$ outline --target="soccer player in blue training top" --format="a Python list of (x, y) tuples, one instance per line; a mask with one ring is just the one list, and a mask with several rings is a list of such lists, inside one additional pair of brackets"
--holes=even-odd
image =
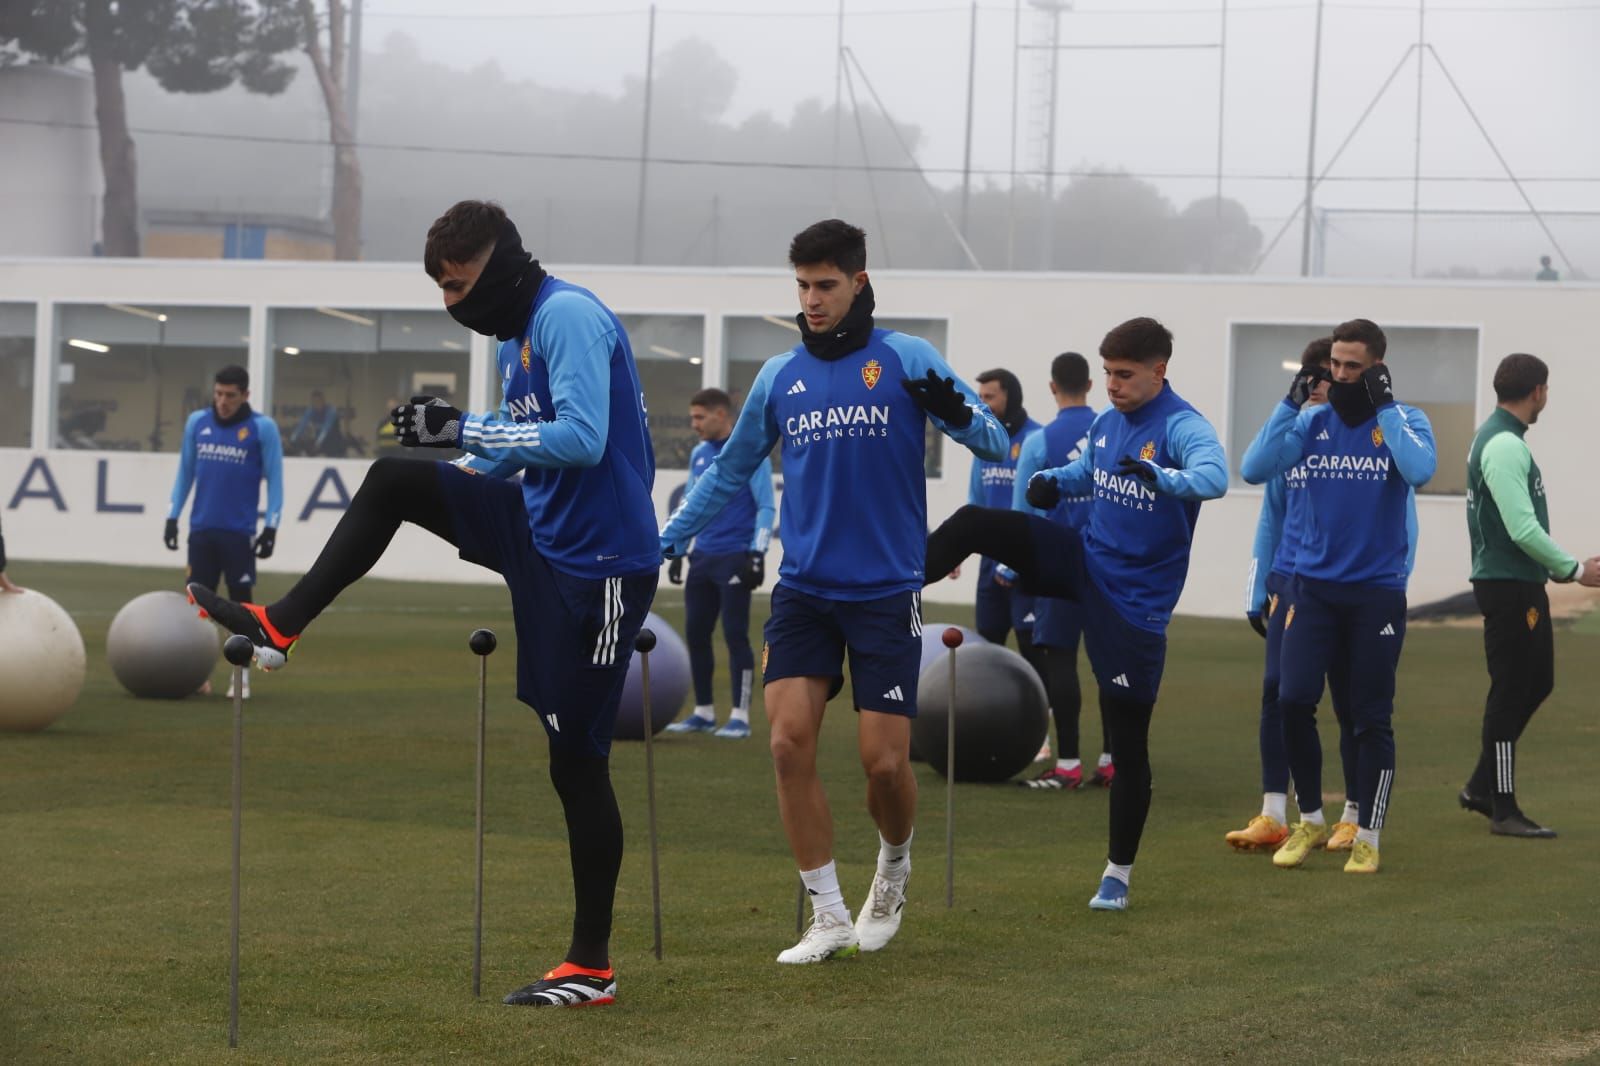
[[(1024, 409), (1021, 383), (1009, 369), (992, 369), (977, 375), (978, 394), (1009, 435), (1008, 451), (997, 461), (974, 461), (970, 471), (968, 504), (999, 508), (1010, 507), (1019, 459), (1025, 441), (1031, 438), (1041, 427)], [(1009, 632), (1015, 629), (1020, 653), (1034, 666), (1043, 684), (1048, 684), (1041, 656), (1034, 651), (1034, 598), (1012, 587), (1009, 577), (996, 575), (996, 562), (986, 557), (981, 559), (977, 578), (974, 628), (987, 642), (1004, 645)]]
[[(211, 406), (192, 413), (186, 421), (177, 473), (163, 537), (167, 549), (179, 549), (178, 519), (193, 486), (195, 502), (190, 513), (187, 580), (215, 589), (226, 576), (229, 595), (236, 602), (251, 602), (256, 578), (256, 560), (272, 557), (283, 506), (283, 448), (276, 423), (249, 407), (249, 372), (237, 365), (225, 367), (215, 375)], [(257, 536), (260, 482), (266, 479), (268, 499), (263, 528)], [(249, 670), (242, 675), (241, 698), (250, 698)], [(231, 674), (227, 697), (235, 696)]]
[[(1306, 508), (1304, 488), (1306, 472), (1303, 464), (1266, 483), (1247, 582), (1246, 618), (1266, 643), (1258, 739), (1263, 785), (1262, 810), (1242, 829), (1226, 832), (1224, 841), (1239, 851), (1275, 850), (1288, 836), (1287, 808), (1290, 773), (1278, 696), (1283, 625), (1287, 604), (1285, 594), (1293, 580)], [(1354, 768), (1355, 740), (1347, 709), (1347, 681), (1340, 663), (1336, 663), (1328, 681), (1340, 733), (1340, 748), (1347, 786), (1345, 815), (1334, 827), (1326, 846), (1330, 850), (1350, 850), (1358, 827)], [(1332, 339), (1324, 336), (1307, 344), (1292, 390), (1305, 397), (1300, 416), (1304, 419), (1327, 400)]]
[[(1082, 620), (1079, 604), (1065, 598), (1033, 596), (1033, 641), (1044, 666), (1050, 707), (1056, 730), (1056, 761), (1034, 778), (1018, 782), (1022, 786), (1048, 790), (1077, 790), (1084, 782), (1079, 753), (1079, 721), (1082, 701), (1077, 666)], [(1024, 442), (1018, 459), (1011, 507), (1018, 511), (1039, 514), (1081, 531), (1088, 521), (1091, 493), (1064, 498), (1049, 512), (1033, 508), (1026, 501), (1027, 483), (1039, 471), (1068, 465), (1083, 454), (1095, 413), (1086, 400), (1092, 386), (1087, 359), (1077, 352), (1057, 354), (1051, 365), (1050, 389), (1057, 406), (1056, 417)], [(1115, 775), (1106, 710), (1101, 703), (1102, 749), (1091, 784), (1109, 788)], [(1008, 568), (997, 568), (1008, 581), (1015, 578)]]
[(1128, 320), (1107, 333), (1100, 347), (1111, 407), (1094, 418), (1081, 456), (1065, 465), (1034, 473), (1026, 490), (1027, 503), (1042, 511), (1054, 511), (1063, 498), (1093, 494), (1082, 531), (1035, 514), (964, 507), (927, 538), (927, 579), (938, 580), (974, 551), (993, 557), (1017, 572), (1025, 588), (1036, 595), (1072, 598), (1079, 603), (1085, 647), (1098, 684), (1117, 768), (1111, 787), (1108, 862), (1090, 908), (1121, 911), (1128, 906), (1128, 883), (1150, 804), (1149, 726), (1164, 667), (1167, 626), (1186, 577), (1193, 533), (1201, 501), (1222, 497), (1228, 484), (1225, 454), (1212, 426), (1172, 389), (1165, 376), (1172, 349), (1171, 332), (1152, 318)]
[[(682, 556), (672, 559), (667, 573), (672, 584), (684, 584), (685, 624), (695, 698), (693, 714), (667, 727), (669, 733), (715, 732), (716, 737), (740, 739), (749, 737), (749, 708), (753, 688), (754, 660), (748, 634), (750, 606), (753, 592), (765, 581), (765, 558), (776, 513), (771, 461), (764, 458), (747, 484), (697, 537), (688, 556), (689, 573), (685, 584)], [(707, 388), (695, 394), (690, 401), (690, 424), (702, 441), (691, 451), (688, 490), (707, 471), (727, 441), (733, 424), (732, 399), (721, 389)], [(714, 661), (712, 638), (720, 611), (728, 654), (734, 701), (728, 723), (718, 730), (712, 688)]]
[(444, 307), (460, 325), (501, 340), (497, 362), (505, 400), (497, 413), (467, 413), (432, 397), (415, 397), (392, 413), (402, 446), (456, 448), (469, 453), (453, 464), (384, 457), (376, 460), (313, 567), (284, 598), (266, 607), (235, 604), (196, 584), (189, 591), (214, 619), (255, 643), (257, 665), (283, 666), (305, 627), (379, 559), (402, 521), (415, 523), (456, 547), (462, 558), (500, 572), (510, 590), (517, 635), (518, 698), (535, 709), (548, 736), (551, 778), (565, 813), (576, 902), (572, 939), (563, 963), (504, 1000), (517, 1006), (579, 1006), (614, 1002), (616, 984), (608, 953), (615, 890), (623, 849), (622, 823), (609, 776), (609, 746), (630, 656), (656, 587), (659, 563), (653, 502), (654, 458), (638, 376), (626, 333), (615, 315), (590, 292), (548, 275), (523, 248), (516, 228), (497, 204), (466, 200), (451, 207), (428, 231), (423, 265), (442, 290)]
[[(782, 505), (783, 557), (765, 632), (763, 676), (781, 818), (813, 907), (813, 921), (799, 942), (778, 955), (779, 963), (810, 963), (885, 947), (903, 918), (917, 788), (909, 760), (910, 720), (915, 714), (921, 646), (920, 596), (926, 517), (924, 439), (927, 420), (984, 459), (996, 459), (1006, 452), (1006, 432), (930, 344), (918, 338), (874, 327), (864, 232), (840, 220), (825, 220), (802, 230), (789, 246), (800, 300), (800, 345), (767, 361), (757, 377), (729, 441), (661, 533), (661, 552), (671, 559), (744, 487), (765, 456), (781, 441), (785, 489)], [(855, 925), (843, 900), (833, 858), (833, 821), (816, 766), (818, 737), (827, 701), (842, 688), (843, 659), (848, 652), (858, 718), (859, 754), (867, 779), (867, 805), (881, 836), (877, 872)]]
[(1278, 603), (1284, 611), (1279, 691), (1286, 750), (1302, 816), (1273, 856), (1275, 866), (1293, 869), (1329, 839), (1321, 805), (1322, 753), (1314, 715), (1325, 676), (1343, 671), (1348, 677), (1349, 711), (1356, 743), (1355, 773), (1360, 822), (1345, 872), (1376, 873), (1379, 868), (1379, 835), (1386, 817), (1396, 762), (1392, 721), (1395, 677), (1406, 627), (1406, 589), (1412, 540), (1408, 519), (1411, 493), (1432, 478), (1438, 460), (1431, 426), (1422, 411), (1396, 403), (1385, 356), (1386, 336), (1374, 322), (1357, 318), (1334, 328), (1328, 404), (1302, 419), (1299, 414), (1308, 397), (1302, 372), (1247, 452), (1240, 469), (1245, 481), (1259, 485), (1304, 464), (1306, 505), (1292, 585)]

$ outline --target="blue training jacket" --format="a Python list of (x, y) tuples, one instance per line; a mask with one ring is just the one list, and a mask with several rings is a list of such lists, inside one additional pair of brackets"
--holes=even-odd
[(540, 287), (524, 336), (500, 344), (497, 361), (505, 399), (497, 413), (468, 413), (463, 417), (461, 448), (470, 454), (457, 464), (471, 471), (505, 478), (521, 470), (523, 496), (534, 546), (555, 569), (588, 580), (651, 571), (659, 567), (654, 506), (651, 495), (655, 466), (645, 404), (628, 338), (618, 318), (590, 291), (549, 276)]
[(190, 530), (228, 530), (252, 536), (256, 533), (261, 479), (266, 478), (268, 494), (264, 525), (276, 529), (281, 523), (283, 500), (283, 452), (279, 430), (273, 420), (257, 412), (228, 426), (220, 423), (212, 406), (191, 413), (186, 422), (180, 453), (180, 462), (167, 517), (178, 519), (192, 486), (195, 496), (190, 518)]
[(1297, 466), (1304, 466), (1306, 507), (1294, 563), (1296, 575), (1317, 580), (1405, 589), (1414, 557), (1416, 534), (1414, 491), (1432, 478), (1438, 459), (1430, 422), (1420, 410), (1396, 403), (1386, 405), (1372, 418), (1355, 427), (1346, 426), (1329, 404), (1303, 414), (1286, 400), (1279, 404), (1242, 459), (1241, 476), (1249, 483), (1260, 484), (1279, 477)]
[[(1267, 481), (1255, 537), (1247, 582), (1246, 615), (1258, 615), (1264, 611), (1267, 598), (1267, 577), (1271, 572), (1288, 578), (1294, 575), (1309, 506), (1305, 492), (1306, 467), (1302, 464), (1292, 468), (1279, 477)], [(1406, 572), (1408, 576), (1414, 569), (1418, 543), (1418, 530), (1414, 489), (1407, 499), (1407, 531), (1408, 545)], [(1299, 418), (1308, 418), (1317, 408), (1302, 408)]]
[[(1158, 633), (1169, 623), (1186, 577), (1193, 534), (1201, 501), (1223, 497), (1229, 480), (1224, 450), (1211, 424), (1176, 393), (1168, 381), (1157, 396), (1127, 415), (1111, 407), (1094, 418), (1082, 456), (1067, 465), (1039, 472), (1056, 480), (1065, 496), (1093, 496), (1083, 537), (1090, 577), (1128, 623)], [(1138, 461), (1155, 474), (1154, 484), (1117, 469), (1123, 457)]]
[(1009, 435), (1009, 449), (1000, 460), (980, 460), (972, 464), (969, 480), (968, 503), (985, 507), (1005, 509), (1010, 507), (1018, 472), (1018, 465), (1023, 447), (1042, 426), (1031, 418), (1025, 420), (1017, 432)]
[[(729, 502), (695, 538), (692, 553), (723, 554), (746, 552), (765, 552), (769, 546), (776, 510), (771, 460), (765, 456), (745, 487), (733, 495)], [(685, 494), (705, 472), (720, 453), (725, 443), (725, 439), (720, 441), (702, 441), (691, 451)]]
[[(667, 557), (683, 554), (683, 548), (746, 483), (773, 446), (781, 442), (785, 491), (780, 509), (784, 552), (779, 579), (798, 591), (824, 599), (851, 601), (875, 599), (923, 586), (927, 528), (924, 458), (926, 415), (901, 386), (901, 380), (924, 378), (929, 369), (948, 379), (956, 376), (933, 346), (918, 337), (876, 328), (866, 346), (835, 360), (821, 360), (801, 346), (768, 360), (758, 375), (728, 442), (661, 533), (660, 550)], [(974, 415), (969, 425), (959, 430), (932, 419), (944, 433), (985, 459), (1000, 459), (1008, 448), (1005, 430), (966, 383), (956, 380)]]

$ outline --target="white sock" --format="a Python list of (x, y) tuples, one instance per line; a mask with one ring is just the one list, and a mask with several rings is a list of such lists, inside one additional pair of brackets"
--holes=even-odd
[(1070, 771), (1079, 769), (1081, 765), (1080, 759), (1070, 759), (1058, 758), (1056, 761), (1056, 769), (1063, 771)]
[(716, 721), (716, 711), (714, 705), (696, 705), (692, 716), (713, 721)]
[(1130, 882), (1132, 864), (1126, 865), (1118, 865), (1108, 861), (1103, 876), (1113, 878), (1127, 886)]
[(1280, 824), (1286, 823), (1287, 793), (1269, 793), (1263, 795), (1262, 815), (1272, 818)]
[(729, 722), (740, 722), (748, 724), (749, 720), (749, 707), (734, 707), (731, 712)]
[(749, 723), (749, 709), (754, 675), (752, 670), (741, 671), (739, 691), (739, 696), (735, 699), (730, 721)]
[(1359, 828), (1357, 832), (1357, 839), (1366, 842), (1376, 850), (1379, 845), (1379, 840), (1380, 830), (1374, 829)]
[(899, 844), (891, 844), (880, 834), (880, 849), (877, 864), (877, 872), (886, 877), (903, 877), (908, 875), (910, 867), (910, 849), (915, 830), (908, 836), (905, 841)]
[(834, 862), (831, 860), (823, 866), (814, 870), (799, 872), (811, 900), (814, 915), (828, 912), (848, 923), (851, 918), (844, 902)]
[(1340, 821), (1359, 826), (1359, 807), (1354, 801), (1347, 800), (1344, 805), (1344, 810)]
[(1099, 757), (1097, 763), (1097, 768), (1103, 768), (1112, 765), (1113, 761), (1111, 753), (1106, 752), (1102, 752)]
[(1325, 826), (1325, 818), (1322, 809), (1308, 812), (1303, 809), (1300, 812), (1301, 821), (1308, 824), (1320, 826)]

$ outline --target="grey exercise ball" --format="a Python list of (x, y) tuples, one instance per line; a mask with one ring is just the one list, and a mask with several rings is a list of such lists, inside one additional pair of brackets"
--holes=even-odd
[[(686, 642), (667, 622), (654, 613), (648, 613), (643, 626), (654, 633), (657, 642), (650, 654), (651, 732), (656, 735), (677, 716), (691, 688), (690, 660)], [(620, 740), (643, 740), (643, 701), (642, 656), (636, 651), (631, 657), (615, 724), (614, 737)]]
[[(955, 748), (954, 777), (956, 781), (995, 782), (1007, 780), (1029, 766), (1047, 734), (1049, 721), (1048, 698), (1033, 668), (1017, 653), (1004, 646), (985, 643), (960, 647), (956, 653)], [(914, 743), (941, 776), (945, 771), (950, 694), (948, 660), (942, 657), (918, 678), (918, 714), (912, 725)]]
[(178, 699), (194, 694), (210, 677), (219, 657), (220, 639), (215, 625), (199, 618), (196, 608), (180, 593), (167, 591), (145, 593), (128, 602), (115, 616), (106, 635), (108, 661), (117, 680), (136, 697)]

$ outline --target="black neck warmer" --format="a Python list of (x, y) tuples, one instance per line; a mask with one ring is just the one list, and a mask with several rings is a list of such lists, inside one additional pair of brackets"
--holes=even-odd
[(1006, 404), (1003, 412), (999, 419), (1009, 435), (1013, 436), (1027, 424), (1028, 416), (1022, 402), (1023, 396), (1021, 383), (1010, 370), (1001, 369), (992, 373), (1006, 394)]
[(243, 423), (253, 415), (253, 411), (249, 403), (245, 402), (235, 411), (234, 415), (226, 419), (222, 418), (217, 412), (214, 403), (213, 408), (213, 415), (220, 427), (231, 427)]
[(810, 354), (826, 361), (836, 360), (864, 347), (869, 343), (874, 326), (873, 313), (876, 301), (869, 281), (855, 297), (849, 310), (838, 324), (828, 333), (816, 333), (809, 328), (803, 313), (796, 316), (804, 346)]
[(449, 307), (448, 312), (458, 323), (477, 333), (494, 336), (503, 341), (519, 337), (527, 324), (536, 297), (546, 273), (523, 247), (516, 226), (507, 218), (501, 229), (492, 252), (482, 272), (464, 299)]
[(1331, 382), (1328, 393), (1329, 402), (1345, 425), (1352, 428), (1361, 425), (1375, 417), (1376, 410), (1371, 400), (1364, 382), (1359, 381), (1346, 383)]

